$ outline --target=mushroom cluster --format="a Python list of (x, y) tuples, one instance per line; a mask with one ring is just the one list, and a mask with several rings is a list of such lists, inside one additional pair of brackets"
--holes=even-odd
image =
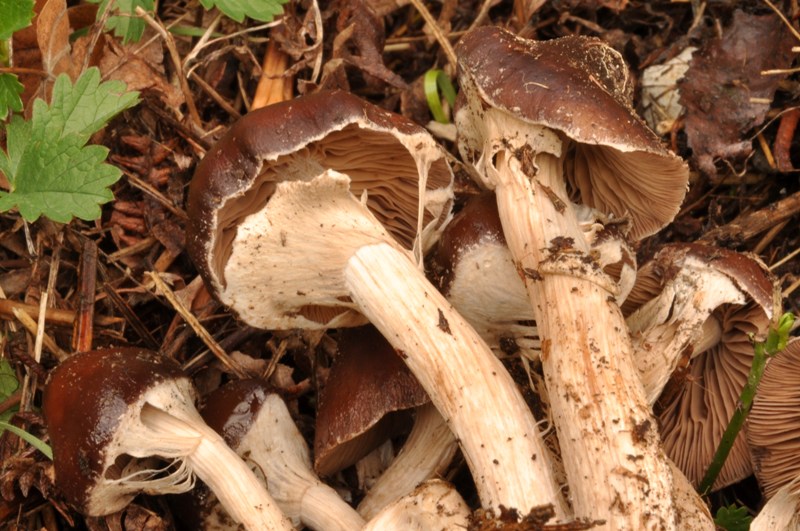
[[(206, 395), (201, 417), (189, 378), (171, 361), (153, 352), (127, 348), (85, 353), (68, 358), (54, 371), (45, 392), (44, 409), (54, 450), (56, 479), (70, 503), (93, 516), (120, 510), (139, 493), (183, 493), (200, 480), (213, 495), (195, 493), (196, 528), (284, 530), (303, 525), (315, 529), (453, 529), (467, 526), (469, 509), (458, 491), (438, 478), (460, 447), (484, 510), (552, 513), (555, 520), (618, 529), (714, 529), (706, 507), (693, 488), (709, 461), (747, 372), (749, 335), (762, 333), (775, 312), (774, 280), (757, 258), (697, 245), (668, 246), (637, 271), (635, 243), (659, 230), (675, 217), (687, 187), (688, 169), (632, 111), (632, 81), (620, 54), (599, 39), (571, 37), (533, 43), (494, 26), (470, 30), (457, 45), (460, 91), (454, 114), (460, 158), (483, 191), (454, 214), (453, 174), (444, 150), (423, 127), (343, 91), (320, 91), (253, 111), (233, 125), (199, 163), (188, 191), (187, 249), (210, 293), (247, 325), (266, 330), (330, 330), (339, 348), (319, 397), (313, 454), (279, 393), (260, 381), (235, 380)], [(357, 506), (324, 482), (397, 435), (407, 435), (402, 450)], [(726, 468), (718, 487), (753, 470), (762, 475), (786, 462), (783, 445), (767, 446), (757, 428), (772, 423), (757, 404), (748, 437), (736, 442), (743, 463)], [(543, 375), (536, 389), (550, 414), (537, 420), (500, 357), (522, 354), (527, 368), (535, 361)], [(790, 482), (761, 479), (772, 493), (788, 483), (796, 495), (797, 467)], [(101, 413), (69, 417), (92, 402)], [(555, 435), (546, 443), (541, 425), (553, 424)], [(794, 426), (784, 437), (798, 439)]]

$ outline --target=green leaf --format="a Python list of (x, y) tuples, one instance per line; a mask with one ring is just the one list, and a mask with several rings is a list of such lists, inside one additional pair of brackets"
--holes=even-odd
[(4, 401), (14, 393), (18, 389), (19, 385), (14, 369), (11, 366), (6, 359), (0, 359), (0, 402)]
[(13, 33), (18, 30), (26, 27), (30, 24), (33, 17), (34, 0), (0, 0), (0, 40), (4, 40), (10, 38)]
[(145, 28), (145, 23), (143, 19), (136, 14), (136, 8), (140, 7), (144, 10), (151, 13), (154, 11), (154, 0), (89, 0), (91, 3), (100, 3), (97, 14), (98, 20), (103, 14), (109, 1), (113, 1), (112, 12), (115, 14), (108, 17), (105, 28), (106, 31), (113, 31), (115, 36), (120, 37), (124, 43), (134, 42), (138, 42), (141, 38)]
[(22, 217), (29, 221), (35, 221), (42, 214), (56, 222), (67, 223), (74, 217), (86, 220), (98, 219), (101, 213), (99, 205), (114, 199), (108, 187), (119, 179), (121, 172), (118, 168), (103, 163), (108, 153), (107, 148), (95, 145), (85, 146), (82, 138), (74, 133), (55, 140), (35, 140), (27, 145), (19, 163), (12, 193), (0, 193), (0, 210), (7, 210), (17, 206)]
[(51, 460), (53, 459), (53, 455), (51, 447), (41, 440), (33, 435), (19, 428), (8, 423), (9, 422), (0, 421), (0, 429), (8, 430), (27, 442)]
[(283, 13), (282, 5), (288, 2), (288, 0), (200, 0), (201, 4), (207, 9), (217, 8), (228, 17), (238, 22), (242, 22), (245, 17), (264, 22), (270, 22), (277, 16)]
[[(19, 383), (14, 370), (6, 359), (0, 359), (0, 402), (2, 402), (9, 398), (19, 387)], [(15, 406), (0, 414), (0, 421), (7, 421), (18, 410)]]
[(89, 69), (72, 85), (67, 74), (62, 74), (56, 79), (49, 108), (40, 98), (34, 102), (32, 122), (34, 136), (45, 135), (49, 138), (55, 138), (74, 133), (87, 140), (92, 134), (100, 129), (116, 114), (138, 103), (138, 92), (126, 92), (126, 85), (120, 81), (111, 81), (100, 83), (100, 71), (94, 67)]
[(731, 505), (727, 507), (720, 507), (717, 512), (714, 520), (716, 525), (728, 531), (748, 531), (753, 518), (749, 515), (746, 507), (739, 507), (735, 505)]
[(16, 116), (6, 125), (7, 153), (0, 152), (0, 167), (11, 185), (10, 193), (0, 192), (0, 211), (17, 207), (22, 217), (29, 221), (34, 221), (43, 215), (57, 222), (69, 222), (73, 216), (89, 221), (100, 216), (100, 205), (113, 199), (109, 186), (120, 178), (121, 170), (104, 162), (109, 151), (103, 146), (85, 145), (92, 134), (104, 126), (114, 115), (138, 103), (138, 92), (125, 92), (125, 85), (117, 81), (100, 83), (100, 75), (96, 67), (88, 70), (72, 85), (67, 76), (58, 76), (54, 87), (51, 106), (40, 100), (34, 102), (31, 121), (27, 122)]
[(15, 75), (6, 73), (0, 73), (0, 120), (4, 120), (10, 108), (12, 111), (21, 112), (23, 104), (20, 95), (24, 88)]
[(11, 121), (6, 127), (8, 157), (0, 157), (0, 169), (2, 169), (13, 188), (15, 179), (17, 174), (17, 168), (31, 136), (31, 123), (25, 121), (19, 116), (14, 116)]

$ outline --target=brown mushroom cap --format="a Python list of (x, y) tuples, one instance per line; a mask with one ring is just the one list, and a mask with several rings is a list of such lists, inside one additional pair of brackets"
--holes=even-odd
[[(327, 301), (323, 306), (311, 296), (283, 312), (284, 322), (258, 322), (263, 316), (246, 316), (248, 303), (237, 301), (237, 291), (251, 288), (230, 285), (225, 273), (239, 225), (251, 214), (264, 208), (280, 182), (309, 181), (326, 170), (334, 170), (349, 177), (351, 194), (357, 198), (365, 197), (368, 208), (393, 238), (408, 250), (417, 245), (416, 238), (428, 239), (448, 215), (452, 191), (452, 175), (441, 150), (425, 130), (403, 117), (383, 110), (349, 93), (335, 91), (317, 93), (262, 108), (247, 115), (234, 124), (199, 164), (190, 186), (188, 204), (190, 216), (187, 231), (189, 253), (213, 294), (254, 326), (272, 328), (318, 324), (321, 328), (331, 325), (334, 318), (352, 308), (341, 293), (341, 305)], [(366, 321), (354, 312), (334, 323), (338, 326), (361, 325)], [(314, 258), (296, 256), (293, 264), (280, 267), (295, 267)], [(425, 179), (425, 196), (420, 198), (420, 179)], [(431, 242), (423, 240), (420, 251), (424, 251)], [(423, 222), (417, 222), (420, 210), (423, 214)], [(267, 269), (262, 254), (261, 269)], [(318, 226), (313, 231), (326, 231)], [(302, 286), (290, 289), (302, 291)]]
[(271, 389), (265, 383), (252, 379), (244, 379), (230, 382), (214, 391), (206, 397), (204, 407), (200, 410), (201, 414), (207, 425), (222, 436), (231, 448), (236, 449), (243, 438), (247, 435), (256, 419)]
[(175, 363), (153, 352), (136, 348), (117, 348), (119, 349), (91, 351), (72, 356), (59, 365), (52, 374), (44, 393), (43, 409), (53, 450), (56, 480), (67, 500), (86, 514), (95, 515), (110, 514), (123, 508), (141, 491), (113, 481), (120, 477), (121, 467), (126, 464), (118, 452), (125, 427), (147, 401), (160, 401), (159, 395), (168, 393), (193, 407), (195, 392), (189, 380)]
[[(631, 106), (632, 82), (622, 57), (600, 39), (573, 36), (547, 41), (532, 41), (519, 38), (502, 28), (485, 26), (469, 31), (457, 45), (460, 82), (466, 93), (474, 89), (485, 105), (505, 112), (524, 122), (545, 126), (572, 140), (572, 154), (567, 154), (566, 174), (574, 195), (579, 195), (579, 202), (610, 215), (631, 218), (631, 237), (637, 240), (654, 233), (673, 219), (684, 197), (688, 180), (688, 168), (681, 159), (662, 146), (660, 140), (636, 115)], [(485, 112), (473, 105), (461, 107), (456, 114), (456, 122), (459, 126), (459, 148), (467, 161), (475, 164), (483, 151), (480, 135), (473, 135), (469, 129), (482, 120), (474, 114)]]
[[(764, 265), (754, 256), (697, 244), (673, 244), (665, 247), (654, 260), (641, 268), (639, 278), (625, 306), (627, 310), (647, 300), (656, 300), (660, 292), (669, 286), (671, 303), (658, 310), (676, 322), (669, 321), (660, 333), (665, 337), (675, 334), (672, 340), (678, 345), (655, 345), (656, 349), (670, 348), (690, 359), (688, 370), (676, 372), (660, 396), (655, 408), (660, 425), (665, 452), (696, 486), (704, 475), (732, 415), (749, 372), (753, 357), (751, 334), (758, 337), (766, 331), (773, 311), (773, 279)], [(742, 479), (753, 472), (744, 435), (740, 434), (713, 488), (718, 489)], [(699, 289), (708, 290), (732, 290), (731, 295), (698, 293)], [(680, 274), (685, 287), (669, 285)], [(716, 275), (714, 283), (705, 283), (701, 275)], [(637, 364), (641, 365), (641, 348), (637, 346)], [(711, 338), (704, 336), (704, 328), (714, 331)], [(712, 301), (722, 301), (716, 308), (709, 306)], [(682, 330), (683, 325), (692, 326), (693, 330)]]
[(752, 409), (748, 418), (746, 432), (756, 475), (767, 498), (771, 498), (783, 487), (793, 481), (800, 482), (800, 339), (795, 339), (789, 343), (785, 349), (768, 362), (756, 395)]
[(395, 350), (373, 326), (366, 326), (352, 329), (339, 330), (339, 355), (332, 365), (325, 388), (321, 394), (317, 414), (314, 446), (315, 468), (320, 475), (327, 476), (351, 465), (387, 439), (398, 434), (411, 418), (403, 418), (402, 414), (429, 401), (428, 397)]

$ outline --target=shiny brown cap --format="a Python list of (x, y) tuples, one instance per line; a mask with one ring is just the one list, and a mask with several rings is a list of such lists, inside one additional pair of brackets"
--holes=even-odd
[(454, 280), (454, 272), (463, 255), (477, 245), (487, 242), (495, 242), (500, 245), (506, 245), (495, 196), (490, 192), (484, 192), (469, 199), (462, 209), (456, 214), (441, 235), (431, 259), (432, 273), (434, 274), (437, 286), (446, 297)]
[(573, 141), (574, 153), (567, 155), (566, 172), (571, 186), (580, 196), (579, 202), (616, 217), (631, 216), (631, 238), (639, 239), (654, 233), (672, 220), (685, 196), (688, 179), (688, 168), (682, 160), (664, 147), (658, 138), (635, 113), (631, 105), (632, 80), (621, 55), (600, 39), (574, 36), (545, 41), (533, 41), (520, 38), (501, 28), (486, 26), (469, 31), (455, 47), (459, 60), (459, 79), (463, 89), (474, 87), (483, 103), (481, 110), (474, 106), (460, 109), (456, 114), (456, 121), (460, 128), (459, 147), (465, 160), (475, 163), (483, 149), (466, 131), (464, 124), (481, 120), (486, 108), (499, 109), (525, 122), (554, 129)]
[[(193, 398), (193, 392), (188, 378), (173, 361), (151, 351), (135, 348), (117, 348), (84, 352), (68, 358), (53, 371), (44, 392), (43, 410), (53, 451), (56, 482), (67, 500), (86, 514), (98, 514), (92, 499), (115, 478), (106, 473), (115, 457), (109, 445), (117, 435), (121, 419), (130, 413), (131, 407), (141, 407), (140, 401), (146, 393), (168, 381), (175, 381)], [(105, 514), (122, 509), (136, 494), (125, 493), (112, 501), (118, 506), (107, 505)]]
[(318, 405), (314, 445), (314, 465), (320, 476), (326, 476), (353, 464), (388, 438), (397, 435), (407, 423), (397, 413), (424, 404), (430, 400), (395, 350), (373, 326), (339, 330), (339, 355), (332, 366)]
[(229, 382), (206, 396), (203, 407), (200, 412), (207, 425), (223, 436), (226, 442), (232, 449), (236, 450), (242, 440), (252, 428), (267, 397), (272, 391), (271, 387), (267, 384), (258, 380), (250, 379), (243, 379)]

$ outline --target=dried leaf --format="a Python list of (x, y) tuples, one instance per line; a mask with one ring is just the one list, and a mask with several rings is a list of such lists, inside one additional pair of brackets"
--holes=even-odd
[(762, 76), (761, 71), (769, 69), (789, 68), (792, 61), (791, 47), (794, 41), (780, 19), (773, 15), (757, 16), (737, 11), (730, 26), (722, 38), (710, 41), (698, 52), (694, 54), (690, 67), (680, 87), (681, 103), (686, 109), (685, 129), (695, 162), (700, 169), (710, 175), (716, 175), (715, 159), (735, 160), (748, 156), (752, 150), (751, 142), (747, 137), (750, 130), (763, 123), (781, 76)]
[(69, 40), (70, 28), (67, 12), (66, 0), (48, 0), (35, 20), (37, 40), (42, 56), (42, 68), (48, 73), (51, 80), (55, 79), (59, 74), (71, 72), (72, 63), (70, 53), (71, 49)]

